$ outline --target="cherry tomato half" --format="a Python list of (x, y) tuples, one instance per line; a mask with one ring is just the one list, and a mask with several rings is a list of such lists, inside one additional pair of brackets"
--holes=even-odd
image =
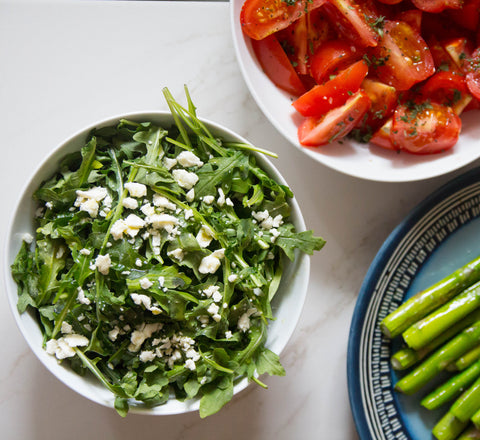
[(299, 0), (292, 2), (281, 0), (246, 0), (242, 7), (240, 15), (240, 21), (243, 32), (251, 38), (257, 40), (262, 39), (278, 31), (287, 27), (303, 15), (310, 11), (323, 5), (327, 0)]
[(342, 69), (361, 58), (361, 53), (353, 44), (340, 40), (330, 40), (319, 46), (310, 59), (310, 71), (311, 75), (318, 84), (322, 84), (330, 75), (338, 73), (338, 71)]
[(394, 113), (392, 128), (391, 132), (393, 143), (398, 149), (407, 151), (414, 154), (434, 154), (443, 152), (453, 147), (458, 140), (461, 128), (461, 121), (458, 115), (455, 114), (451, 107), (439, 104), (435, 102), (424, 101), (419, 103), (409, 102), (398, 105)]
[(275, 85), (293, 95), (298, 96), (305, 92), (305, 88), (287, 56), (277, 39), (275, 35), (271, 35), (261, 40), (251, 40), (252, 46), (256, 56), (265, 73)]
[(382, 37), (379, 42), (378, 46), (372, 49), (369, 54), (369, 58), (371, 61), (371, 70), (381, 81), (394, 87), (399, 91), (408, 90), (415, 84), (426, 79), (434, 73), (435, 69), (433, 58), (428, 46), (418, 32), (405, 22), (385, 20)]
[(298, 98), (292, 104), (299, 113), (306, 117), (320, 117), (328, 111), (345, 103), (349, 97), (357, 91), (368, 72), (368, 67), (364, 61), (358, 61), (342, 71), (335, 77), (323, 84), (317, 85)]
[(477, 48), (472, 54), (471, 58), (468, 64), (468, 72), (466, 75), (466, 83), (469, 90), (476, 99), (480, 101), (480, 48)]
[(298, 129), (298, 138), (301, 145), (308, 146), (321, 146), (338, 140), (346, 136), (357, 124), (370, 107), (370, 100), (366, 94), (361, 89), (344, 103), (344, 105), (334, 108), (320, 118), (310, 117), (304, 120), (300, 125)]
[(412, 0), (412, 3), (419, 9), (428, 12), (437, 13), (442, 11), (446, 9), (461, 9), (463, 2), (463, 0)]

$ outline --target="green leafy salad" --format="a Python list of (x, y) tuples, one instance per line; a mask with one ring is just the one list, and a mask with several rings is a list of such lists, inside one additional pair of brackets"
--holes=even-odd
[(232, 398), (234, 381), (246, 377), (264, 386), (257, 378), (263, 373), (285, 375), (277, 355), (265, 347), (268, 323), (272, 318), (271, 301), (280, 283), (284, 256), (293, 260), (296, 249), (309, 254), (322, 248), (325, 242), (310, 231), (297, 232), (289, 221), (291, 190), (270, 178), (257, 164), (253, 152), (264, 151), (247, 144), (229, 143), (215, 137), (197, 117), (189, 93), (185, 87), (188, 106), (182, 107), (165, 88), (164, 94), (176, 123), (171, 127), (160, 127), (150, 122), (119, 121), (117, 125), (93, 130), (82, 150), (64, 157), (57, 173), (36, 190), (34, 197), (38, 202), (35, 237), (26, 235), (12, 267), (12, 274), (18, 286), (18, 311), (33, 310), (38, 318), (44, 337), (44, 349), (60, 361), (67, 361), (73, 370), (82, 375), (91, 373), (115, 395), (115, 409), (125, 417), (131, 404), (142, 402), (148, 406), (160, 405), (173, 398), (182, 400), (200, 397), (200, 417), (215, 413)]

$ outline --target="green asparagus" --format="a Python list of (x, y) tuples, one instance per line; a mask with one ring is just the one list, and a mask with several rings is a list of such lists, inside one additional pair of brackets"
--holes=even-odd
[(478, 379), (465, 391), (462, 394), (455, 402), (450, 409), (450, 412), (461, 421), (469, 421), (472, 416), (480, 409), (480, 378), (476, 378)]
[(454, 364), (456, 371), (460, 371), (464, 370), (473, 364), (480, 359), (480, 345), (478, 346), (473, 348), (469, 351), (456, 360)]
[(457, 439), (458, 440), (476, 440), (480, 439), (480, 430), (474, 426), (471, 426), (462, 433)]
[(432, 311), (441, 305), (445, 303), (468, 287), (480, 280), (480, 256), (465, 265), (432, 286), (418, 293), (403, 304), (393, 312), (383, 319), (381, 326), (383, 333), (388, 337), (392, 338), (399, 335), (411, 325), (428, 315)]
[(479, 343), (480, 339), (480, 320), (462, 331), (443, 346), (438, 349), (412, 371), (397, 382), (395, 389), (406, 394), (411, 394), (417, 391), (438, 374), (446, 368), (448, 364), (452, 362)]
[(444, 305), (440, 307), (423, 319), (410, 326), (402, 335), (404, 340), (409, 347), (418, 350), (433, 340), (453, 325), (461, 320), (470, 313), (480, 307), (480, 282), (478, 282), (461, 293)]
[(452, 377), (447, 381), (443, 383), (422, 399), (421, 405), (430, 410), (436, 409), (456, 397), (479, 377), (480, 377), (480, 360), (479, 360), (468, 368)]
[(447, 412), (432, 429), (432, 433), (437, 440), (453, 440), (457, 438), (468, 425), (469, 422), (463, 422), (457, 419), (451, 412)]

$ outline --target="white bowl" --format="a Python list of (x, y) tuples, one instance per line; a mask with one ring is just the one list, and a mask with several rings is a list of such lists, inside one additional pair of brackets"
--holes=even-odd
[(248, 37), (243, 34), (240, 23), (240, 11), (245, 0), (230, 0), (230, 15), (235, 51), (245, 82), (257, 104), (275, 128), (294, 146), (315, 160), (329, 167), (345, 174), (369, 180), (391, 182), (415, 181), (435, 177), (455, 170), (470, 163), (480, 157), (480, 134), (479, 113), (475, 110), (462, 115), (463, 128), (458, 143), (451, 150), (441, 154), (421, 156), (394, 152), (349, 140), (343, 140), (341, 144), (337, 142), (325, 146), (314, 148), (301, 146), (298, 141), (297, 130), (301, 117), (291, 105), (293, 97), (275, 86), (264, 73), (254, 54)]
[[(24, 189), (11, 220), (6, 241), (5, 276), (7, 293), (11, 308), (19, 328), (33, 352), (52, 374), (73, 390), (95, 402), (113, 408), (114, 396), (91, 376), (81, 377), (64, 364), (59, 364), (54, 356), (47, 354), (42, 347), (43, 336), (34, 314), (27, 312), (19, 314), (17, 310), (17, 287), (11, 275), (10, 267), (21, 246), (22, 238), (25, 233), (35, 235), (33, 221), (36, 208), (32, 195), (41, 183), (48, 178), (58, 169), (59, 161), (67, 154), (79, 150), (85, 143), (87, 136), (92, 129), (116, 124), (122, 118), (139, 122), (148, 121), (167, 127), (173, 124), (173, 118), (169, 112), (145, 112), (122, 115), (110, 118), (91, 125), (78, 132), (61, 144), (41, 163)], [(282, 282), (272, 304), (272, 310), (276, 318), (269, 326), (266, 346), (274, 352), (280, 354), (290, 338), (299, 319), (305, 298), (309, 279), (310, 261), (307, 255), (301, 253), (294, 262), (286, 265)], [(199, 399), (182, 402), (172, 399), (163, 405), (151, 408), (147, 408), (141, 404), (131, 406), (130, 412), (157, 415), (175, 414), (198, 410), (199, 406)], [(218, 124), (202, 119), (212, 133), (227, 140), (248, 143), (245, 139)], [(257, 154), (258, 163), (275, 180), (286, 185), (285, 181), (277, 169), (263, 156)], [(290, 203), (292, 210), (291, 219), (298, 231), (305, 231), (305, 224), (296, 200), (292, 199)], [(238, 393), (248, 385), (247, 379), (243, 379), (234, 386), (234, 393)]]

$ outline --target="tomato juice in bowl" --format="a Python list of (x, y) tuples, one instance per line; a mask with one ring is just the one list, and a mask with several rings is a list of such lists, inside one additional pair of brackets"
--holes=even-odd
[[(246, 83), (258, 105), (275, 127), (296, 147), (323, 164), (350, 175), (378, 181), (404, 181), (424, 179), (446, 173), (469, 163), (478, 157), (476, 142), (479, 133), (474, 80), (466, 81), (467, 76), (474, 77), (475, 51), (467, 52), (471, 45), (462, 44), (470, 31), (454, 34), (447, 41), (444, 29), (446, 12), (441, 14), (424, 12), (417, 8), (371, 2), (361, 10), (359, 4), (344, 1), (314, 2), (293, 20), (276, 20), (268, 31), (265, 24), (258, 30), (242, 8), (247, 4), (252, 12), (254, 1), (231, 0), (231, 17), (236, 54)], [(257, 4), (271, 11), (289, 8), (288, 2), (258, 0)], [(462, 76), (453, 66), (466, 58), (471, 71)], [(352, 67), (362, 61), (368, 70), (367, 75)], [(427, 142), (429, 138), (442, 138), (442, 142)], [(309, 109), (303, 116), (296, 108)], [(442, 36), (438, 45), (434, 44), (436, 35)], [(399, 100), (405, 106), (396, 113)], [(342, 74), (346, 79), (339, 85)], [(439, 54), (450, 56), (445, 60)], [(376, 144), (364, 142), (372, 139)], [(409, 116), (405, 117), (406, 104)], [(409, 119), (412, 123), (404, 129)], [(392, 130), (397, 135), (392, 140)]]

